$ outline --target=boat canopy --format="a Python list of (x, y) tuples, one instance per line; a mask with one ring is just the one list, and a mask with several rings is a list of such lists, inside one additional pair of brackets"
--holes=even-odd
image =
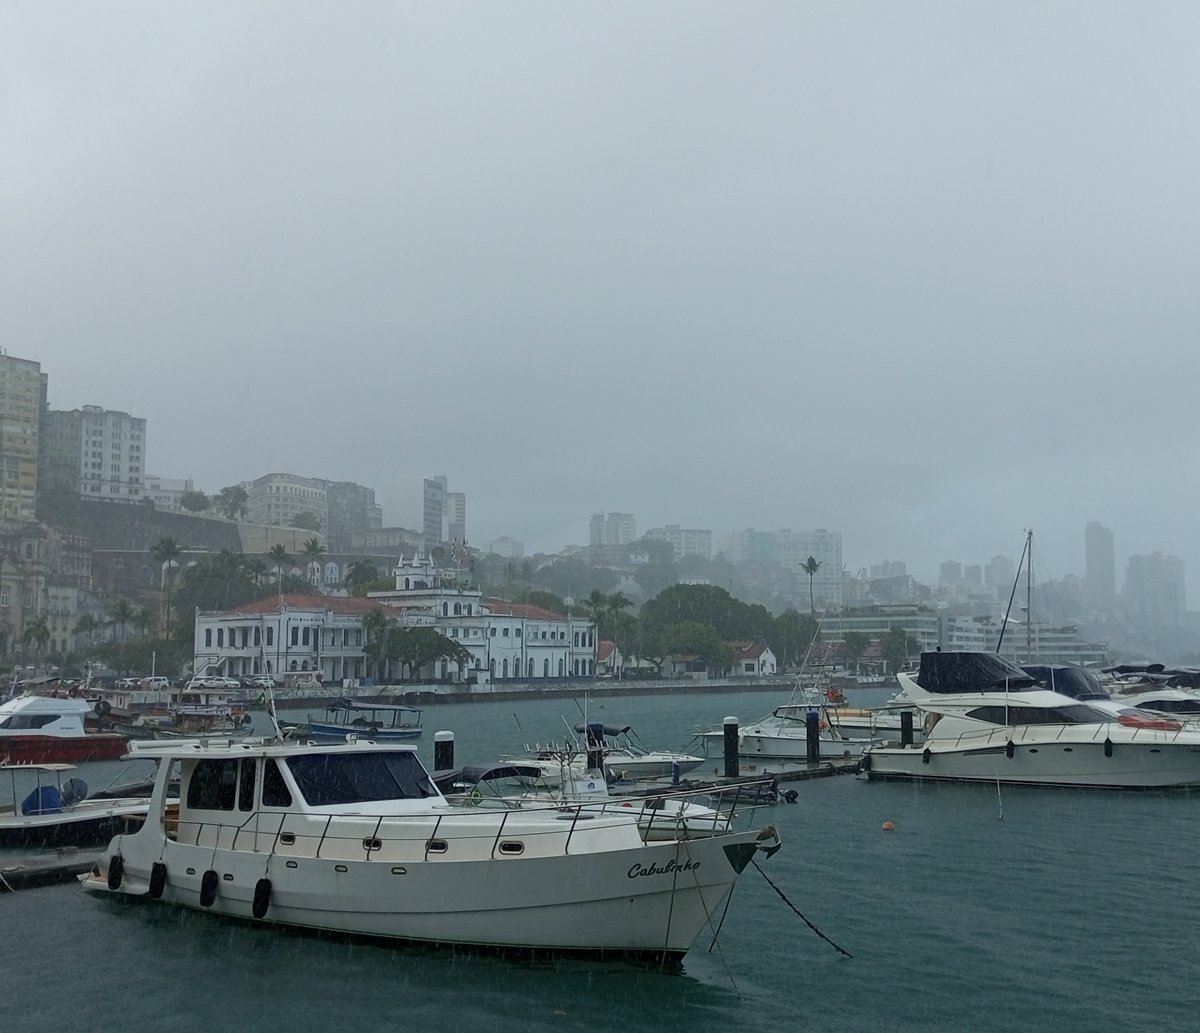
[(1023, 664), (1020, 669), (1033, 678), (1040, 687), (1083, 701), (1108, 699), (1109, 695), (1093, 672), (1077, 665), (1067, 664), (1055, 664), (1031, 665)]
[(542, 769), (536, 765), (505, 762), (487, 765), (470, 765), (455, 769), (435, 772), (432, 777), (439, 790), (444, 794), (469, 792), (480, 784), (493, 783), (509, 779), (517, 779), (526, 782), (539, 782), (545, 774)]
[(378, 703), (357, 701), (344, 696), (333, 700), (325, 706), (327, 711), (345, 712), (350, 711), (383, 712), (407, 712), (417, 714), (421, 713), (420, 709), (394, 704)]
[(996, 691), (1017, 691), (1034, 687), (1036, 683), (1034, 678), (1009, 661), (994, 653), (959, 651), (922, 653), (917, 683), (924, 690), (932, 693), (951, 694)]
[(590, 732), (594, 735), (599, 731), (606, 737), (614, 737), (628, 733), (632, 730), (632, 726), (626, 725), (615, 725), (598, 722), (590, 722), (586, 723), (577, 723), (573, 729), (580, 734)]

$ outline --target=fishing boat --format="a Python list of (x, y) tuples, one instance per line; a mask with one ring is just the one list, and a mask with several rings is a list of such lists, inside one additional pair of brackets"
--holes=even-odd
[(320, 742), (345, 742), (347, 735), (358, 735), (379, 743), (401, 742), (421, 737), (422, 732), (421, 723), (422, 710), (398, 705), (358, 701), (345, 697), (332, 700), (326, 707), (323, 718), (309, 718), (308, 724), (299, 728), (296, 734)]
[(0, 704), (0, 760), (20, 764), (70, 764), (119, 758), (125, 753), (128, 737), (117, 732), (92, 730), (84, 725), (97, 715), (89, 701), (79, 698), (61, 698), (24, 694)]
[(0, 848), (56, 848), (68, 846), (88, 846), (106, 843), (115, 835), (131, 830), (145, 819), (149, 804), (149, 797), (89, 797), (87, 784), (80, 778), (66, 774), (76, 770), (75, 765), (42, 763), (38, 764), (0, 764), (0, 783), (10, 790), (13, 803), (0, 806)]
[(140, 714), (124, 727), (133, 738), (170, 739), (189, 738), (235, 739), (251, 735), (253, 718), (234, 697), (232, 688), (215, 684), (207, 679), (194, 679), (183, 688), (171, 690), (165, 714), (149, 712)]
[[(134, 743), (133, 754), (158, 759), (158, 776), (147, 819), (139, 831), (114, 838), (82, 886), (94, 895), (135, 897), (263, 923), (442, 945), (642, 957), (668, 963), (680, 959), (720, 909), (739, 875), (756, 856), (771, 856), (781, 845), (773, 825), (695, 835), (682, 826), (660, 840), (645, 835), (634, 808), (563, 801), (511, 808), (454, 806), (442, 795), (410, 744), (379, 744), (357, 739), (334, 745), (274, 741), (215, 744), (198, 741)], [(174, 773), (181, 778), (178, 806), (168, 805), (167, 788)]]

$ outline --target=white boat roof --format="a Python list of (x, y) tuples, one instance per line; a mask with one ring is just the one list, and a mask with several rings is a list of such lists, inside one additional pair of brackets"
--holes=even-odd
[(81, 698), (50, 697), (31, 694), (25, 694), (6, 701), (0, 705), (0, 715), (22, 712), (67, 714), (71, 713), (84, 714), (91, 714), (93, 710), (92, 704)]
[(188, 739), (131, 741), (126, 759), (174, 759), (192, 757), (220, 758), (253, 756), (284, 757), (307, 753), (329, 754), (358, 752), (363, 750), (416, 753), (417, 746), (407, 743), (379, 743), (364, 738), (353, 742), (326, 744), (311, 744), (306, 741), (282, 742), (276, 739), (208, 740)]

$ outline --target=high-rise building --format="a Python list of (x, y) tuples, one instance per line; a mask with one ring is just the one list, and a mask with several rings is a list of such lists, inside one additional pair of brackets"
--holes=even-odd
[(325, 487), (328, 518), (326, 522), (328, 551), (332, 553), (347, 553), (353, 550), (353, 541), (367, 530), (382, 528), (382, 507), (376, 503), (374, 490), (350, 481), (327, 482)]
[(962, 564), (957, 561), (950, 560), (941, 562), (939, 580), (941, 585), (953, 585), (958, 583), (962, 578)]
[(712, 530), (690, 529), (683, 529), (678, 525), (667, 525), (664, 527), (651, 529), (645, 532), (644, 538), (666, 541), (672, 546), (673, 560), (677, 561), (685, 556), (693, 555), (711, 559), (712, 553)]
[(48, 410), (43, 421), (44, 441), (41, 448), (42, 479), (44, 489), (61, 485), (85, 500), (128, 502), (141, 502), (145, 495), (146, 420), (121, 411), (108, 410), (96, 405), (86, 405), (76, 410)]
[[(842, 541), (840, 532), (831, 532), (823, 528), (808, 532), (794, 532), (785, 529), (776, 533), (776, 555), (778, 564), (791, 573), (805, 595), (810, 586), (815, 605), (833, 610), (840, 609), (843, 599)], [(810, 556), (820, 565), (811, 579), (805, 569)]]
[(1130, 556), (1128, 563), (1124, 591), (1125, 604), (1131, 618), (1148, 627), (1156, 628), (1181, 626), (1186, 608), (1185, 571), (1183, 559), (1164, 555), (1157, 551), (1151, 554)]
[(41, 423), (46, 404), (46, 375), (42, 373), (38, 362), (14, 357), (0, 351), (0, 521), (14, 525), (34, 520), (37, 494)]
[(598, 513), (591, 516), (589, 538), (591, 547), (621, 546), (629, 544), (637, 539), (636, 522), (633, 514), (623, 513)]
[(328, 532), (329, 520), (326, 481), (287, 473), (271, 473), (241, 485), (247, 493), (247, 522), (280, 527), (291, 527), (301, 514), (308, 513), (315, 517), (322, 533)]
[(434, 545), (444, 540), (445, 530), (445, 506), (448, 482), (444, 475), (423, 479), (423, 518), (422, 529), (427, 544)]
[(996, 555), (986, 565), (984, 571), (984, 584), (999, 589), (1010, 589), (1016, 577), (1016, 566), (1013, 560), (1008, 557)]
[(1095, 607), (1105, 607), (1112, 604), (1116, 593), (1114, 540), (1112, 531), (1096, 521), (1091, 521), (1085, 527), (1085, 575), (1084, 582), (1088, 605)]
[(447, 492), (445, 500), (446, 524), (446, 538), (453, 542), (464, 543), (466, 539), (466, 497), (464, 492)]

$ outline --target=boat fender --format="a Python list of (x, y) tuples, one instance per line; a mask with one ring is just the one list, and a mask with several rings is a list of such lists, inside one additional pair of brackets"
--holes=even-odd
[(871, 756), (869, 751), (862, 753), (859, 765), (859, 771), (869, 772), (871, 769)]
[(94, 711), (97, 716), (101, 718), (107, 717), (111, 711), (111, 704), (105, 700), (98, 700), (94, 706)]
[(252, 907), (252, 914), (257, 919), (264, 918), (269, 908), (272, 885), (270, 880), (266, 878), (260, 878), (255, 885)]
[(1105, 757), (1112, 757), (1113, 753), (1113, 744), (1110, 738), (1106, 737), (1104, 744), (1104, 753)]
[(931, 757), (931, 751), (927, 746), (922, 753), (922, 763), (926, 765), (930, 763)]
[(1011, 739), (1006, 742), (1005, 750), (1005, 754), (1008, 759), (1013, 759), (1015, 751), (1015, 747), (1013, 742)]
[(167, 870), (166, 866), (163, 862), (159, 861), (152, 864), (151, 869), (149, 883), (149, 898), (156, 900), (162, 897), (166, 885), (167, 877)]
[(783, 798), (787, 804), (796, 804), (798, 797), (798, 792), (794, 789), (790, 789), (784, 792)]
[(109, 860), (107, 874), (107, 885), (110, 891), (116, 891), (120, 887), (123, 877), (123, 859), (120, 854), (116, 854)]
[(219, 880), (218, 873), (212, 869), (204, 871), (201, 882), (200, 895), (200, 905), (206, 908), (211, 907), (216, 898)]

